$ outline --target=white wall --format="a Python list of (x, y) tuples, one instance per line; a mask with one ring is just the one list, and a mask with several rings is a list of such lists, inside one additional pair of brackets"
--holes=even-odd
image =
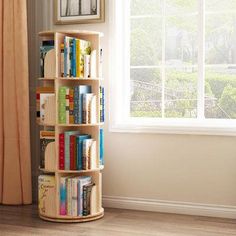
[[(117, 206), (150, 210), (152, 210), (152, 206), (145, 208), (145, 203), (154, 201), (153, 205), (164, 204), (164, 208), (153, 207), (153, 209), (174, 212), (224, 216), (223, 212), (229, 211), (232, 213), (230, 217), (236, 217), (236, 137), (188, 135), (135, 134), (115, 133), (108, 132), (108, 115), (106, 115), (105, 138), (105, 166), (103, 182), (103, 193), (105, 197), (104, 204), (115, 207)], [(101, 24), (54, 26), (52, 19), (52, 4), (45, 4), (49, 0), (43, 0), (46, 7), (44, 12), (46, 21), (44, 24), (47, 29), (61, 30), (64, 29), (83, 29), (100, 31), (104, 32), (105, 36), (102, 41), (102, 45), (104, 53), (104, 73), (106, 90), (108, 93), (108, 82), (113, 77), (108, 75), (109, 60), (108, 58), (109, 26), (108, 8), (109, 0), (106, 1), (106, 22)], [(190, 203), (190, 210), (184, 212), (184, 204)], [(202, 208), (196, 212), (192, 211), (196, 206)], [(209, 212), (200, 213), (206, 206)], [(165, 208), (165, 204), (172, 204), (172, 208)], [(216, 211), (216, 204), (220, 210), (220, 212)], [(36, 18), (38, 22), (43, 19)], [(176, 210), (178, 205), (179, 211)], [(134, 202), (139, 203), (135, 205)]]

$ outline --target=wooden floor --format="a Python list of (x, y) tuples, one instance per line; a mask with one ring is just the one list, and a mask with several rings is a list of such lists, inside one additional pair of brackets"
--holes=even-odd
[(68, 235), (72, 236), (76, 235), (89, 236), (151, 236), (215, 236), (223, 236), (236, 235), (236, 220), (231, 220), (215, 218), (202, 217), (168, 214), (145, 212), (127, 210), (105, 209), (105, 217), (102, 219), (97, 221), (86, 223), (72, 224), (52, 223), (44, 221), (38, 218), (36, 206), (28, 206), (22, 207), (0, 206), (0, 236), (11, 235), (37, 235), (52, 236)]

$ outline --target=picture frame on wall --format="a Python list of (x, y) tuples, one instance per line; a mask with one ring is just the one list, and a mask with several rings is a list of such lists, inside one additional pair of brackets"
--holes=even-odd
[(54, 0), (54, 20), (55, 24), (72, 24), (93, 23), (100, 23), (105, 21), (105, 0)]

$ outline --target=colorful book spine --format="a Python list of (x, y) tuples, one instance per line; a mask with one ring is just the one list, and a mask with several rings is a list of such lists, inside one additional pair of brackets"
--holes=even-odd
[(75, 135), (71, 135), (70, 138), (70, 170), (76, 170), (76, 137)]
[(76, 139), (77, 149), (77, 164), (78, 162), (77, 168), (78, 170), (82, 170), (83, 168), (83, 141), (86, 139), (90, 139), (91, 137), (91, 136), (86, 134), (84, 135), (77, 135)]
[(60, 124), (65, 124), (66, 122), (66, 90), (67, 88), (63, 86), (59, 88), (59, 112), (58, 116), (59, 114), (58, 120)]
[(76, 40), (76, 77), (80, 77), (79, 78), (81, 77), (80, 68), (80, 42), (77, 38)]
[(74, 118), (74, 90), (72, 87), (69, 92), (69, 122), (70, 124), (74, 124), (75, 123)]
[(69, 117), (70, 107), (69, 107), (70, 93), (69, 95), (70, 90), (68, 87), (66, 90), (66, 124), (69, 124)]
[(68, 70), (69, 56), (68, 57), (69, 53), (68, 54), (69, 43), (67, 37), (65, 37), (64, 40), (64, 77), (68, 77), (69, 76), (68, 72), (69, 68)]
[(100, 92), (100, 122), (104, 122), (105, 120), (105, 113), (104, 108), (105, 108), (104, 93), (104, 87), (99, 86), (101, 87), (99, 88)]
[(100, 160), (99, 158), (100, 162), (100, 165), (104, 165), (104, 130), (102, 129), (100, 129)]
[(90, 215), (91, 205), (91, 196), (92, 188), (93, 188), (95, 184), (93, 183), (89, 183), (91, 184), (85, 185), (83, 187), (83, 216), (86, 216)]
[(72, 40), (72, 76), (75, 77), (76, 77), (76, 40), (74, 37)]
[(63, 43), (61, 44), (60, 45), (60, 51), (61, 49), (60, 58), (60, 63), (61, 61), (60, 65), (61, 77), (64, 77), (64, 43)]
[(67, 194), (66, 183), (66, 177), (61, 177), (60, 180), (60, 215), (67, 215), (67, 208), (66, 204), (67, 206), (66, 202), (67, 204), (67, 199), (66, 192)]
[(83, 186), (91, 183), (92, 180), (91, 176), (82, 176), (78, 177), (78, 216), (83, 216)]
[(83, 97), (82, 101), (83, 99), (82, 114), (83, 114), (82, 117), (82, 123), (86, 124), (91, 123), (90, 120), (91, 122), (90, 112), (91, 114), (90, 110), (91, 112), (91, 106), (90, 106), (92, 98), (93, 98), (94, 94), (90, 93), (85, 93), (87, 94), (83, 94), (82, 99)]
[(64, 133), (60, 133), (62, 134), (59, 134), (59, 169), (61, 170), (65, 170), (65, 137)]
[(83, 140), (83, 149), (82, 164), (82, 169), (84, 170), (88, 170), (89, 168), (90, 161), (91, 157), (91, 152), (90, 154), (91, 148), (91, 146), (93, 142), (93, 139), (87, 139)]

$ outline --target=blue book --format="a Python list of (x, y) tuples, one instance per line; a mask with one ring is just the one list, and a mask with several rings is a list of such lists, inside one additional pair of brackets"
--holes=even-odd
[(65, 151), (65, 170), (70, 170), (70, 136), (73, 135), (78, 135), (79, 133), (79, 131), (68, 131), (64, 132)]
[(73, 38), (72, 43), (72, 76), (75, 77), (76, 77), (76, 40), (77, 39)]
[(67, 214), (66, 205), (66, 201), (67, 197), (66, 192), (66, 181), (67, 177), (61, 177), (60, 180), (60, 215), (65, 215)]
[(104, 165), (104, 130), (102, 129), (100, 129), (100, 165)]
[(81, 124), (82, 122), (83, 104), (83, 94), (91, 93), (91, 86), (89, 85), (79, 85), (74, 87), (74, 114), (75, 124)]
[(79, 135), (76, 136), (76, 140), (77, 156), (77, 161), (78, 167), (77, 165), (77, 170), (82, 170), (83, 168), (83, 140), (88, 139), (92, 138), (91, 137), (91, 135), (83, 134)]

